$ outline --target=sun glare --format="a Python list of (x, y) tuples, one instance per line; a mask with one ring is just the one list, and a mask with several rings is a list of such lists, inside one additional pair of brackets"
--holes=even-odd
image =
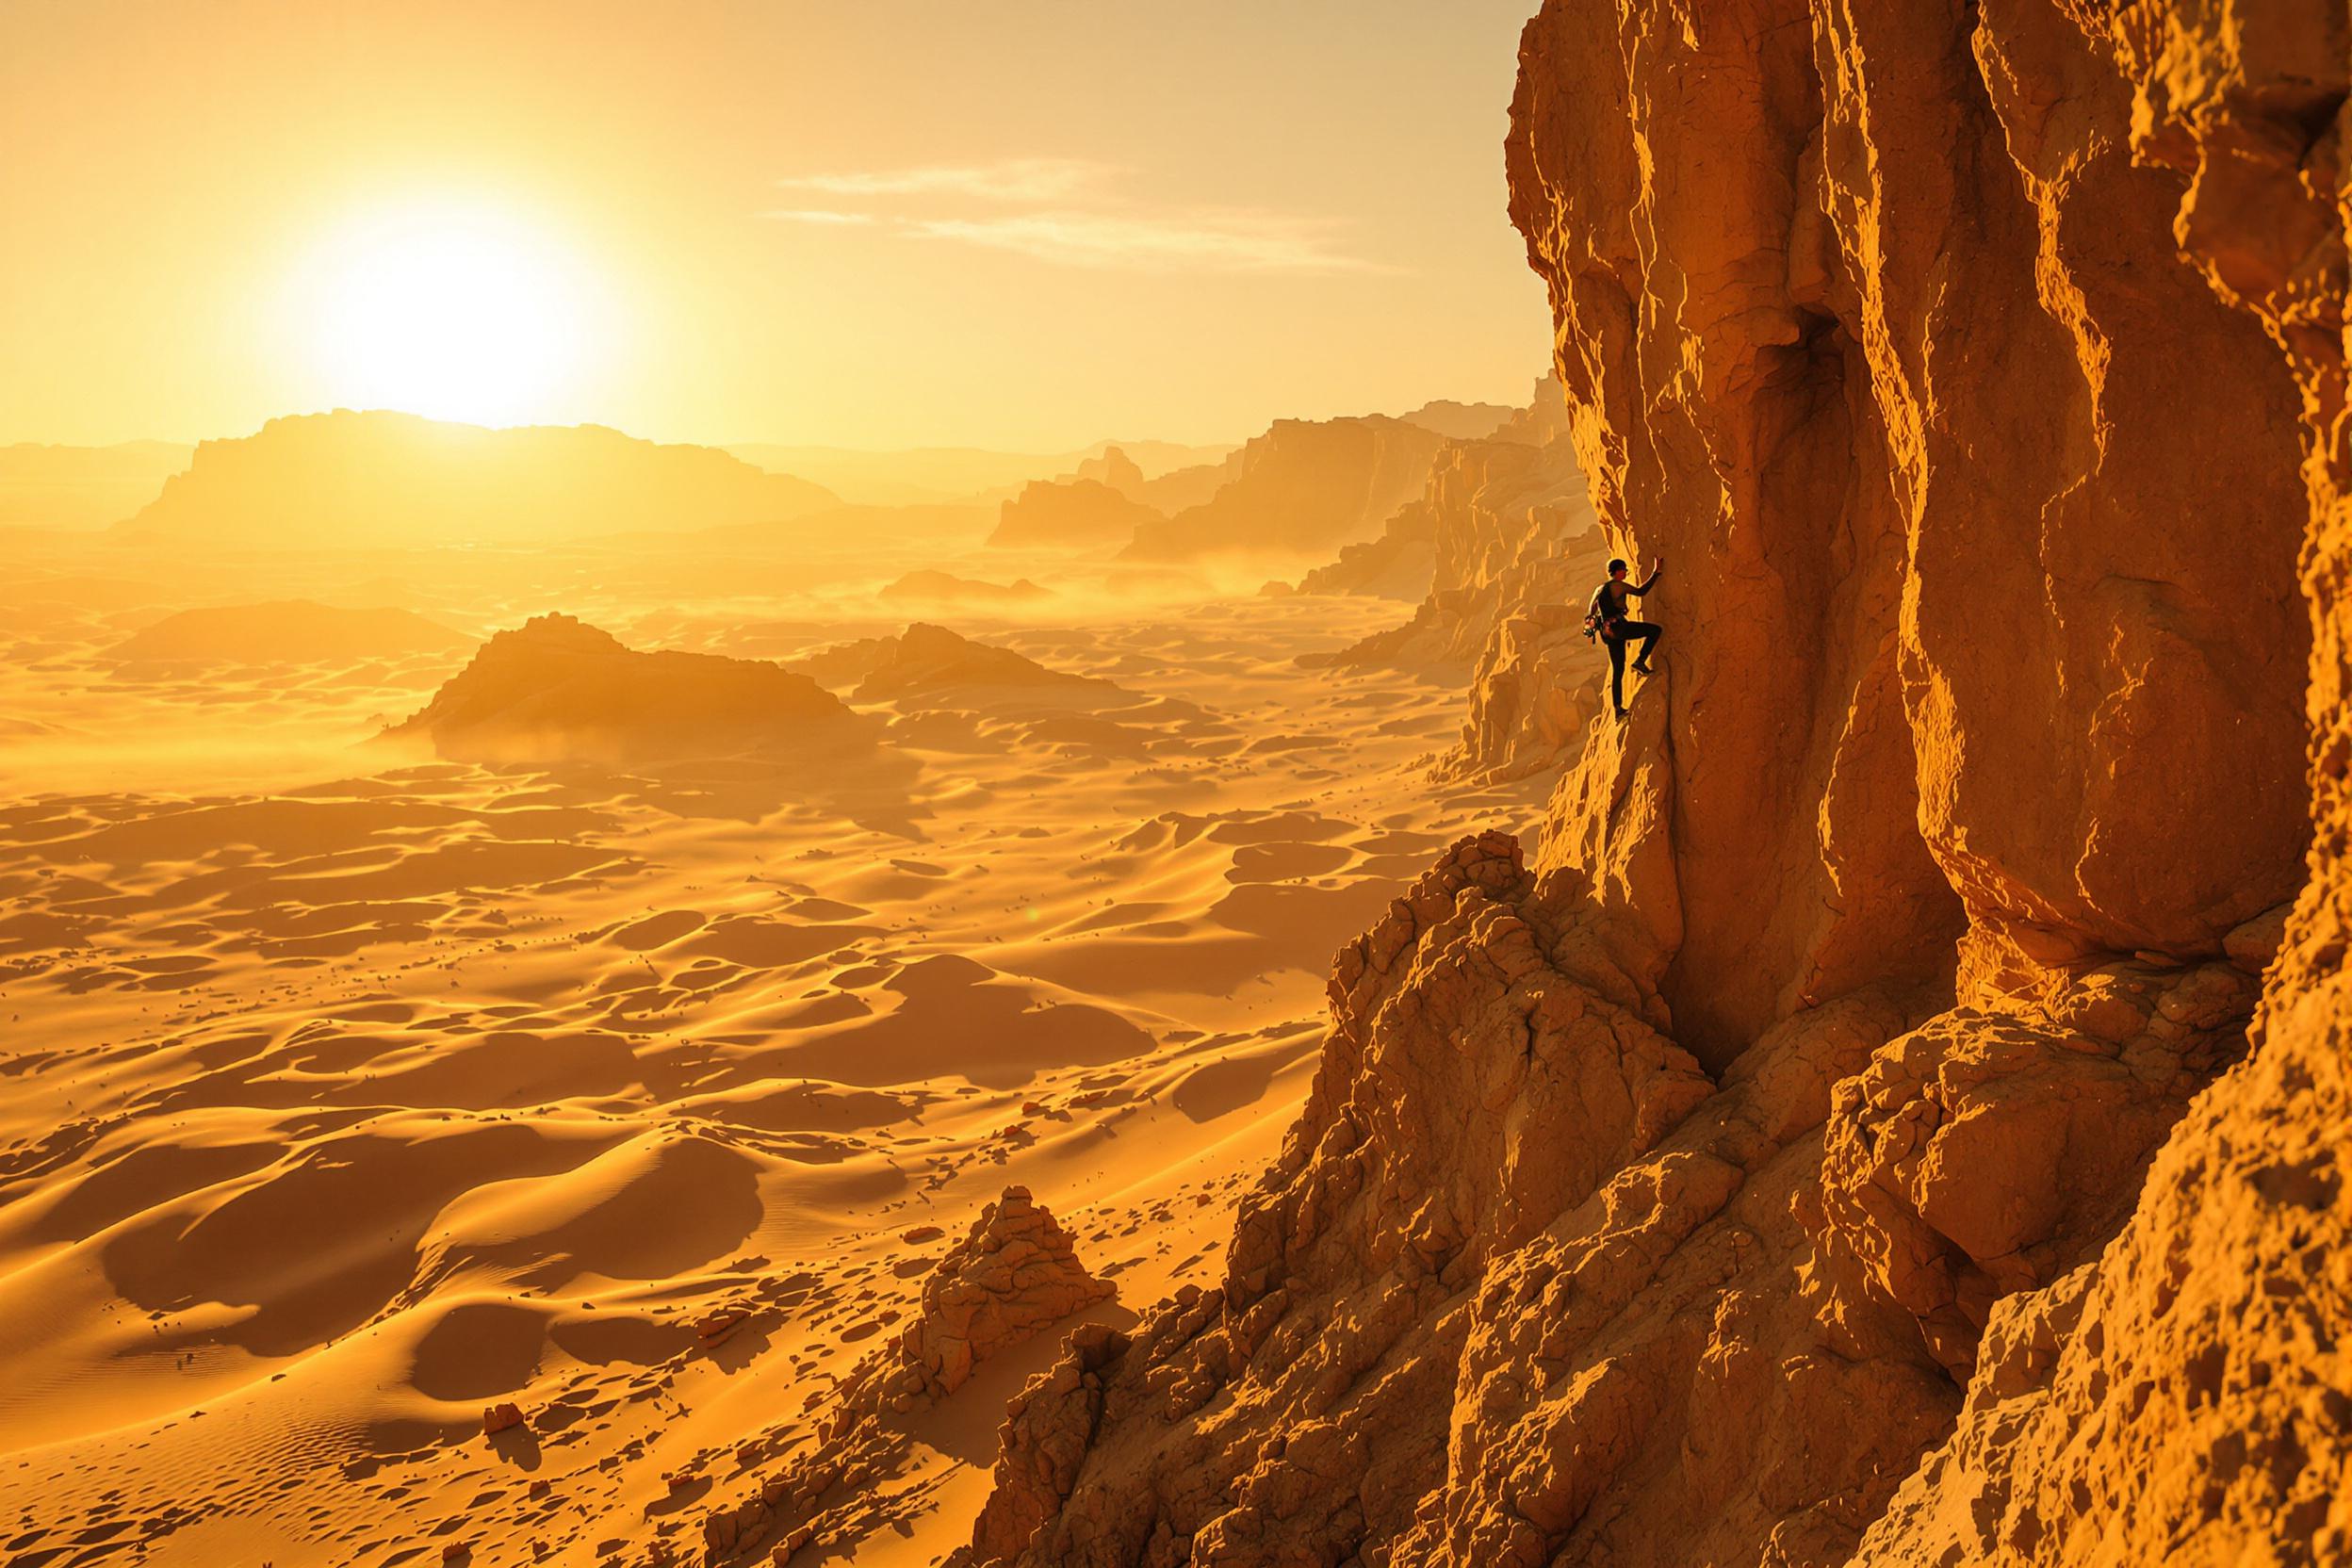
[(307, 259), (296, 290), (298, 329), (325, 398), (337, 405), (404, 410), (437, 417), (495, 424), (557, 419), (572, 410), (596, 328), (579, 260), (549, 235), (500, 211), (416, 206), (370, 216), (337, 232)]

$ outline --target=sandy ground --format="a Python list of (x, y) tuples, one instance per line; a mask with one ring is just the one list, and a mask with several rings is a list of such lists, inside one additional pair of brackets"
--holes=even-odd
[[(982, 554), (964, 534), (786, 543), (752, 532), (704, 546), (179, 560), (23, 535), (0, 549), (0, 1561), (357, 1564), (653, 1561), (745, 1461), (811, 1441), (793, 1420), (911, 1307), (923, 1272), (1005, 1184), (1028, 1184), (1121, 1293), (1109, 1319), (1217, 1274), (1236, 1195), (1273, 1154), (1313, 1072), (1329, 956), (1462, 830), (1533, 827), (1546, 779), (1487, 793), (1436, 792), (1420, 763), (1459, 730), (1460, 674), (1302, 674), (1290, 662), (1401, 619), (1393, 603), (1256, 596), (1171, 576)], [(1016, 623), (930, 606), (922, 617), (1119, 687), (1119, 703), (997, 689), (932, 693), (874, 709), (889, 741), (855, 765), (779, 755), (623, 771), (497, 769), (390, 755), (360, 743), (419, 706), (488, 631), (560, 608), (639, 645), (787, 659), (908, 620), (876, 590), (915, 566), (1054, 590)], [(963, 1537), (985, 1486), (1002, 1401), (1051, 1350), (1039, 1342), (990, 1366), (917, 1428), (931, 1508), (913, 1533), (814, 1546), (798, 1560), (928, 1564)], [(454, 647), (344, 648), (318, 660), (301, 628), (219, 659), (115, 660), (108, 651), (178, 610), (294, 599), (408, 610), (464, 635)], [(757, 1308), (746, 1329), (706, 1347), (692, 1325), (726, 1306)], [(482, 1407), (512, 1398), (532, 1425), (484, 1440)]]

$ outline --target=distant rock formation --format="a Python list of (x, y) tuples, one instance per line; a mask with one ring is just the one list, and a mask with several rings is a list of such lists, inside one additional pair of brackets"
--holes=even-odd
[(1238, 473), (1238, 449), (1215, 462), (1199, 464), (1177, 468), (1148, 481), (1142, 499), (1163, 517), (1206, 503)]
[(23, 443), (0, 446), (0, 527), (92, 529), (121, 521), (155, 498), (168, 479), (187, 468), (194, 449), (174, 442), (137, 441), (103, 447), (75, 447)]
[(846, 736), (851, 716), (844, 705), (812, 679), (774, 663), (684, 652), (630, 650), (608, 633), (567, 615), (548, 613), (492, 637), (421, 710), (384, 732), (384, 739), (426, 741), (444, 759), (490, 762), (596, 761), (619, 763), (692, 757), (730, 756), (772, 746)]
[(854, 504), (906, 505), (958, 500), (995, 503), (1031, 482), (1071, 476), (1104, 478), (1095, 467), (1113, 446), (1146, 475), (1221, 461), (1233, 449), (1224, 445), (1194, 447), (1152, 440), (1122, 440), (1077, 450), (1045, 454), (940, 448), (873, 450), (754, 443), (730, 446), (724, 449), (769, 471), (808, 478)]
[(1011, 649), (972, 641), (941, 626), (914, 622), (901, 635), (859, 640), (836, 645), (793, 662), (790, 667), (831, 687), (855, 684), (854, 701), (877, 702), (966, 688), (1094, 688), (1109, 694), (1119, 691), (1113, 683), (1049, 668)]
[[(1494, 536), (1510, 528), (1492, 514), (1513, 502), (1510, 496), (1485, 496), (1486, 482), (1462, 483), (1461, 457), (1443, 449), (1433, 463), (1428, 490), (1391, 515), (1378, 539), (1343, 547), (1335, 562), (1308, 573), (1297, 586), (1301, 593), (1354, 595), (1431, 602), (1432, 617), (1446, 616), (1439, 605), (1478, 606), (1477, 614), (1491, 615), (1510, 596), (1485, 596), (1486, 578), (1477, 566), (1464, 572), (1465, 557), (1492, 557)], [(1566, 434), (1566, 405), (1557, 378), (1539, 380), (1529, 406), (1515, 410), (1496, 408), (1500, 416), (1478, 439), (1549, 449), (1535, 473), (1503, 464), (1498, 474), (1528, 500), (1526, 528), (1556, 541), (1562, 529), (1544, 509), (1559, 502), (1591, 514), (1572, 447), (1549, 445)], [(1463, 639), (1451, 631), (1441, 640), (1449, 646), (1440, 652), (1419, 626), (1370, 640), (1338, 658), (1323, 656), (1301, 662), (1315, 668), (1335, 663), (1410, 662), (1465, 656), (1450, 646)], [(1532, 560), (1543, 556), (1544, 539), (1533, 538), (1516, 544), (1517, 552)], [(1436, 581), (1440, 535), (1445, 536), (1449, 581)]]
[(1142, 468), (1119, 446), (1107, 446), (1100, 456), (1085, 459), (1078, 466), (1073, 476), (1080, 480), (1090, 480), (1103, 484), (1130, 500), (1143, 500), (1147, 482)]
[(1522, 411), (1509, 405), (1491, 403), (1464, 403), (1450, 400), (1435, 400), (1396, 416), (1452, 440), (1481, 440), (1491, 438)]
[(1225, 481), (1209, 500), (1139, 526), (1121, 560), (1178, 561), (1217, 556), (1329, 554), (1345, 545), (1371, 538), (1396, 508), (1422, 491), (1443, 437), (1418, 425), (1375, 416), (1325, 421), (1280, 420), (1227, 461)]
[(350, 609), (298, 600), (227, 607), (209, 607), (174, 612), (114, 646), (108, 657), (126, 662), (194, 662), (296, 664), (408, 657), (415, 654), (449, 652), (468, 645), (470, 637), (409, 611), (389, 608)]
[(713, 448), (658, 445), (597, 426), (489, 429), (396, 413), (339, 411), (271, 420), (252, 437), (203, 442), (185, 471), (168, 480), (157, 498), (115, 528), (122, 536), (166, 542), (256, 545), (308, 548), (552, 540), (642, 531), (668, 531), (793, 518), (839, 504), (831, 493), (799, 480), (763, 472)]
[(1162, 513), (1095, 478), (1032, 482), (1016, 497), (1002, 503), (998, 524), (986, 542), (991, 547), (1109, 551), (1126, 547), (1143, 527), (1162, 521)]
[[(1433, 579), (1439, 517), (1426, 497), (1410, 501), (1390, 516), (1378, 539), (1343, 546), (1335, 561), (1308, 572), (1294, 587), (1299, 593), (1380, 597), (1412, 602), (1427, 597)], [(1283, 583), (1281, 588), (1287, 593), (1293, 585)]]
[(885, 601), (906, 602), (969, 603), (1000, 606), (1032, 604), (1054, 597), (1052, 592), (1024, 578), (1007, 585), (960, 578), (939, 571), (926, 569), (906, 574), (878, 591), (877, 596)]
[[(1610, 549), (1595, 517), (1571, 443), (1557, 437), (1542, 447), (1507, 440), (1449, 444), (1434, 462), (1427, 495), (1394, 517), (1383, 539), (1310, 575), (1303, 586), (1325, 592), (1382, 559), (1403, 559), (1425, 530), (1430, 568), (1426, 594), (1411, 620), (1336, 652), (1301, 657), (1305, 667), (1470, 663), (1471, 699), (1461, 743), (1440, 760), (1441, 776), (1507, 780), (1558, 765), (1575, 755), (1586, 723), (1603, 705), (1598, 682), (1607, 665), (1605, 651), (1580, 634), (1584, 604), (1602, 579)], [(1518, 429), (1535, 426), (1533, 413), (1522, 411)]]

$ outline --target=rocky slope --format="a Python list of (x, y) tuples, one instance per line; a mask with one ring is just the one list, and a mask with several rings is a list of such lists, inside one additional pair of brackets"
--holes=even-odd
[(150, 503), (116, 526), (117, 534), (134, 539), (302, 547), (546, 540), (648, 530), (669, 531), (789, 519), (840, 504), (831, 493), (802, 480), (763, 471), (715, 448), (655, 444), (597, 426), (490, 429), (387, 411), (338, 411), (272, 419), (252, 437), (204, 442)]
[(2307, 4), (1849, 7), (1762, 0), (1673, 13), (1609, 0), (1551, 0), (1526, 32), (1508, 155), (1514, 218), (1551, 292), (1574, 444), (1613, 547), (1671, 564), (1663, 680), (1625, 728), (1590, 734), (1532, 865), (1499, 835), (1465, 840), (1336, 963), (1331, 1028), (1310, 1105), (1241, 1213), (1221, 1289), (1152, 1308), (1131, 1332), (1087, 1331), (1015, 1404), (969, 1565), (2330, 1561), (2351, 1550), (2352, 1373), (2338, 1348), (2352, 1315), (2343, 1177), (2352, 884), (2352, 507), (2343, 498), (2344, 16)]

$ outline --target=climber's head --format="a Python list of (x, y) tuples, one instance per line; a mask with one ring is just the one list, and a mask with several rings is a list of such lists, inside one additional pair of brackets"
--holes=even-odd
[(1627, 573), (1627, 564), (1622, 559), (1613, 559), (1609, 562), (1608, 571), (1611, 580), (1622, 580)]

